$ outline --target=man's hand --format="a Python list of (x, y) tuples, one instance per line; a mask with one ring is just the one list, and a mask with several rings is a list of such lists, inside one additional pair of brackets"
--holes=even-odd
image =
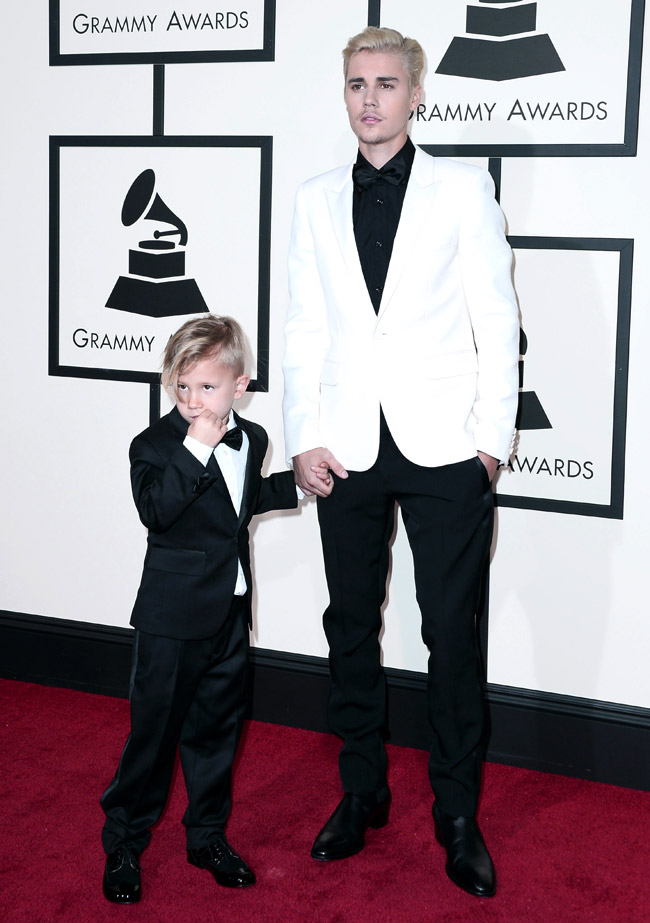
[(477, 452), (479, 458), (487, 469), (490, 482), (492, 481), (497, 469), (499, 462), (497, 458), (480, 451)]
[(192, 437), (202, 443), (213, 448), (220, 442), (227, 430), (227, 426), (220, 417), (208, 409), (204, 409), (201, 414), (194, 419), (188, 429), (187, 435)]
[(296, 483), (306, 496), (316, 495), (322, 497), (328, 497), (333, 488), (333, 481), (329, 474), (329, 470), (339, 477), (348, 478), (348, 473), (327, 449), (320, 447), (300, 454), (293, 458), (293, 464)]

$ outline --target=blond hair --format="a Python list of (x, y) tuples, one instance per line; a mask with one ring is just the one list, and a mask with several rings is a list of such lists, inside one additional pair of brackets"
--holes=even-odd
[(368, 26), (361, 32), (349, 39), (347, 44), (343, 51), (344, 75), (346, 79), (350, 59), (353, 55), (362, 51), (390, 53), (401, 56), (404, 68), (408, 75), (410, 92), (419, 86), (424, 65), (424, 53), (420, 44), (415, 40), (404, 36), (395, 29)]
[(186, 372), (199, 361), (213, 357), (231, 369), (236, 378), (245, 373), (247, 353), (245, 336), (239, 323), (231, 317), (208, 314), (187, 321), (170, 337), (164, 353), (161, 377), (162, 383), (165, 388), (175, 393), (179, 376)]

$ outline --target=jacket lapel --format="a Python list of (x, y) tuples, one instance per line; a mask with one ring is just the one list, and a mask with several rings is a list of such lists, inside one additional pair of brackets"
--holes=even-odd
[[(205, 469), (216, 479), (213, 485), (219, 492), (229, 502), (235, 516), (235, 511), (229, 491), (221, 470), (213, 452), (211, 453)], [(173, 407), (169, 414), (169, 420), (177, 436), (182, 442), (187, 434), (188, 424), (183, 418), (177, 408)]]
[(353, 286), (351, 293), (353, 300), (357, 303), (365, 299), (371, 312), (374, 313), (361, 267), (354, 233), (353, 220), (353, 200), (352, 163), (346, 167), (341, 169), (329, 187), (325, 189), (327, 203), (335, 237), (339, 246)]
[(233, 411), (235, 421), (247, 435), (249, 444), (242, 492), (242, 496), (238, 518), (238, 529), (245, 520), (250, 508), (255, 485), (255, 481), (253, 477), (253, 472), (259, 471), (261, 467), (260, 450), (256, 440), (246, 421)]
[(421, 233), (422, 227), (430, 212), (440, 185), (439, 181), (434, 181), (435, 165), (434, 159), (416, 147), (415, 155), (401, 213), (379, 311), (378, 318), (382, 316), (387, 309), (400, 279), (415, 248), (415, 244)]
[[(440, 186), (440, 181), (435, 181), (435, 159), (417, 147), (405, 196), (378, 315), (379, 319), (386, 310), (397, 287), (399, 280), (405, 269)], [(374, 313), (361, 267), (354, 232), (352, 217), (353, 193), (352, 168), (352, 163), (338, 172), (325, 192), (333, 230), (354, 287), (351, 293), (356, 303), (365, 300), (370, 310)]]
[(213, 486), (222, 496), (229, 506), (232, 511), (232, 515), (236, 517), (236, 513), (228, 487), (218, 462), (213, 451), (208, 461), (206, 468), (209, 473), (214, 476), (215, 480)]

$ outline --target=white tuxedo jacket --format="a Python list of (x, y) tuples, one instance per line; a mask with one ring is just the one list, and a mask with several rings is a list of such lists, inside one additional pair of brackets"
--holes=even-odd
[(504, 235), (504, 221), (489, 174), (480, 168), (430, 156), (416, 149), (378, 315), (373, 309), (360, 264), (352, 222), (353, 187), (350, 164), (309, 180), (298, 188), (289, 251), (290, 303), (286, 327), (284, 419), (287, 458), (323, 445), (349, 470), (367, 470), (378, 454), (380, 404), (395, 442), (405, 456), (418, 465), (437, 466), (467, 459), (480, 450), (505, 461), (510, 453), (518, 398), (519, 325), (516, 299), (511, 280), (512, 253)]

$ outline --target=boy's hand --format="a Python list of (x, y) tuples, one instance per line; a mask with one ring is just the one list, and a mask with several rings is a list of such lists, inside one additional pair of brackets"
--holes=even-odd
[(327, 473), (330, 468), (336, 476), (347, 479), (348, 473), (328, 449), (320, 447), (300, 454), (293, 458), (293, 463), (296, 483), (307, 497), (315, 494), (321, 497), (328, 497), (333, 488), (333, 480)]
[(322, 481), (324, 485), (329, 486), (332, 482), (329, 465), (323, 461), (320, 466), (311, 466), (310, 470), (315, 474), (318, 479)]
[(215, 448), (227, 431), (227, 425), (223, 422), (221, 418), (206, 408), (201, 414), (194, 419), (188, 429), (187, 435), (192, 437), (203, 444)]

